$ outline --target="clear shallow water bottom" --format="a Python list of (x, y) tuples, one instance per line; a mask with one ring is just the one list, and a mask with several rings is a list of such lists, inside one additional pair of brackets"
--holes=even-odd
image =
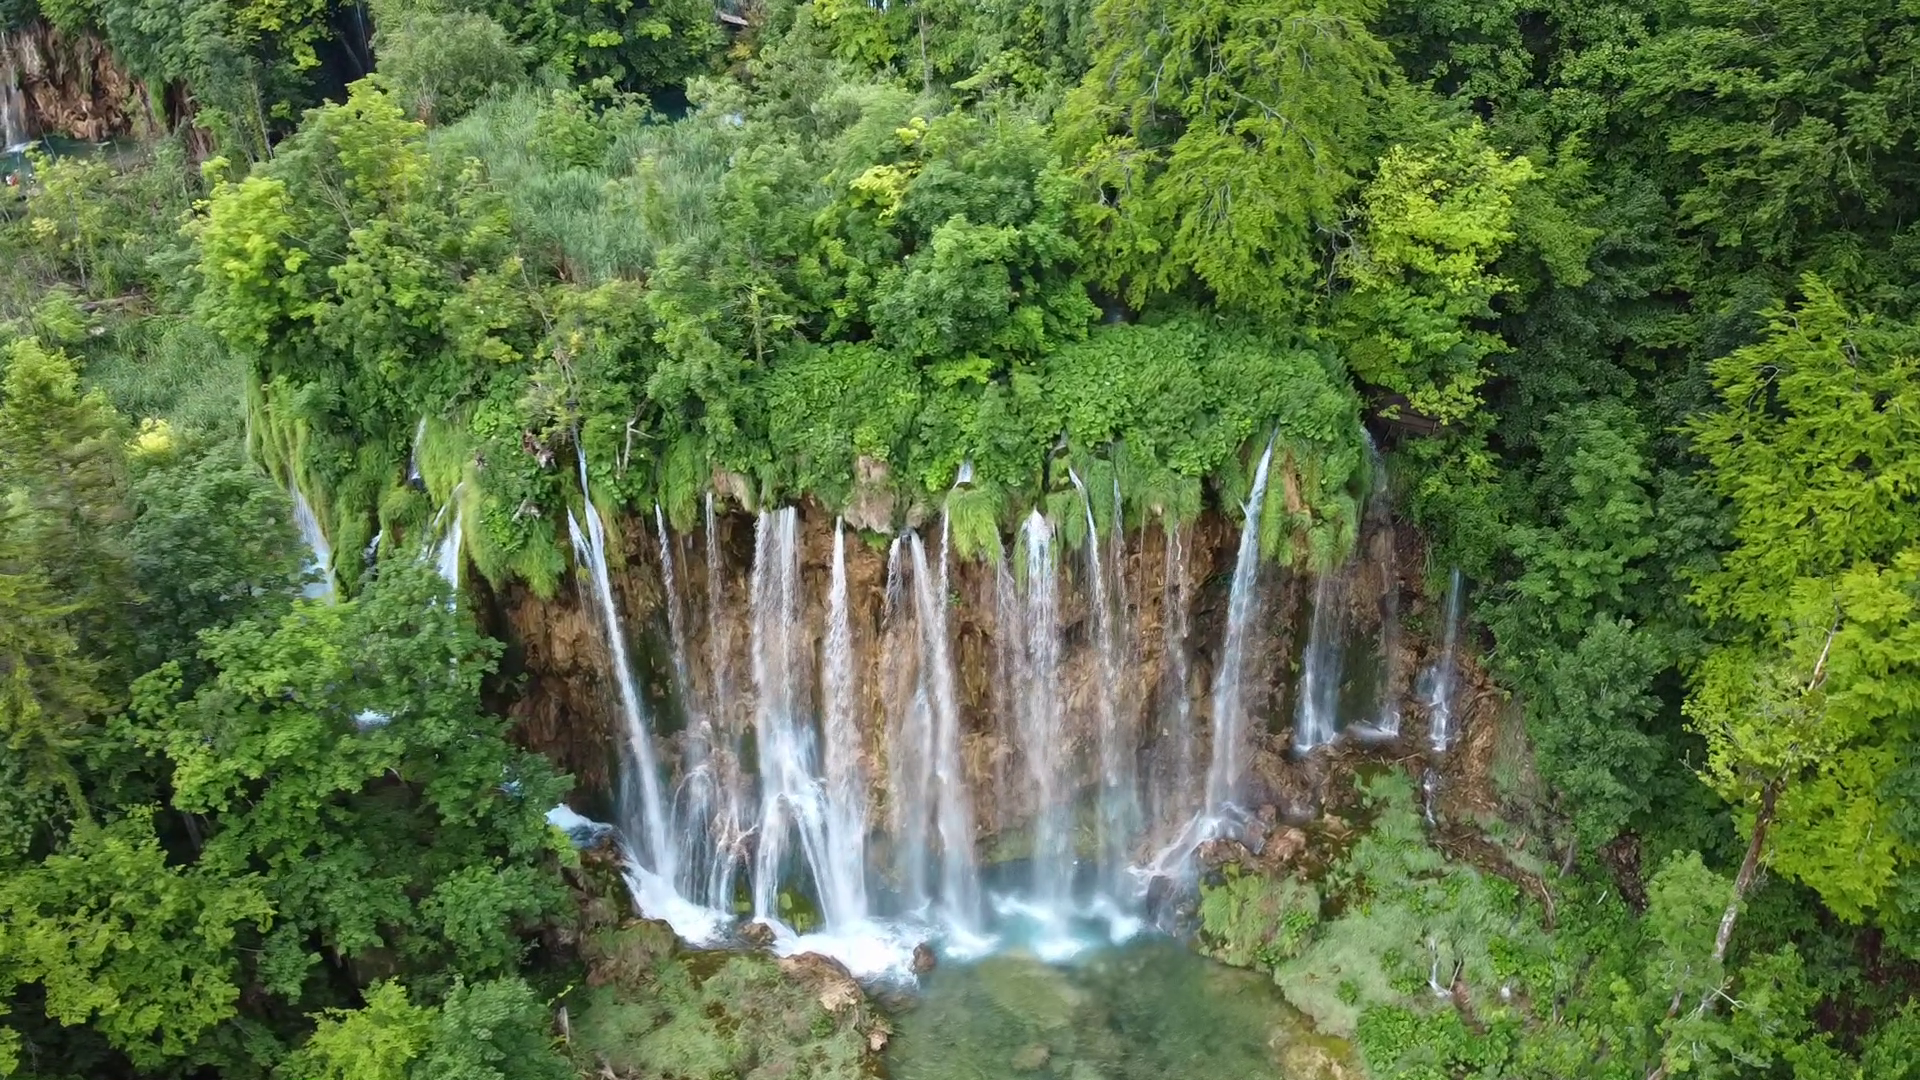
[(1164, 937), (1141, 937), (1123, 945), (1086, 951), (1067, 963), (1049, 963), (1025, 949), (1003, 952), (966, 963), (945, 963), (924, 978), (916, 1002), (897, 1017), (885, 1064), (891, 1080), (1339, 1080), (1356, 1076), (1345, 1042), (1314, 1034), (1267, 977), (1221, 966)]

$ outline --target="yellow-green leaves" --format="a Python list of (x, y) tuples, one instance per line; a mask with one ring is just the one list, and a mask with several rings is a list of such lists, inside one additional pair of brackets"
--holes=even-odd
[(1841, 917), (1899, 919), (1889, 902), (1894, 884), (1920, 867), (1920, 835), (1899, 823), (1904, 798), (1896, 779), (1920, 739), (1920, 535), (1920, 337), (1912, 328), (1853, 317), (1832, 290), (1809, 278), (1804, 304), (1772, 312), (1769, 337), (1712, 364), (1724, 407), (1692, 424), (1696, 444), (1712, 465), (1709, 481), (1732, 504), (1734, 547), (1696, 589), (1696, 597), (1728, 639), (1699, 670), (1687, 713), (1709, 746), (1705, 777), (1724, 797), (1742, 803), (1763, 785), (1781, 786), (1772, 857), (1777, 868), (1809, 884)]
[(1372, 384), (1406, 395), (1417, 412), (1445, 423), (1463, 418), (1478, 406), (1484, 359), (1506, 345), (1486, 327), (1494, 299), (1514, 288), (1492, 268), (1514, 237), (1514, 192), (1537, 175), (1528, 158), (1505, 156), (1488, 144), (1478, 126), (1456, 130), (1438, 148), (1393, 147), (1380, 161), (1375, 175), (1361, 194), (1359, 227), (1334, 267), (1351, 288), (1335, 304), (1335, 331), (1354, 374)]

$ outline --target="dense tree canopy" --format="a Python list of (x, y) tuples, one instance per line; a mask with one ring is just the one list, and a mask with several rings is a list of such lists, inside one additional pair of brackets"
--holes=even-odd
[[(1200, 910), (1205, 948), (1303, 985), (1301, 1008), (1355, 1040), (1374, 1079), (1673, 1076), (1862, 1080), (1920, 1075), (1920, 622), (1919, 5), (1912, 0), (1039, 0), (1019, 2), (480, 0), (10, 0), (0, 28), (98, 42), (139, 85), (150, 140), (33, 161), (0, 212), (0, 1077), (549, 1078), (568, 1074), (547, 1033), (551, 987), (533, 946), (566, 901), (546, 812), (568, 781), (515, 745), (487, 690), (502, 652), (419, 563), (419, 537), (457, 521), (486, 588), (553, 595), (569, 562), (565, 521), (588, 500), (691, 522), (710, 491), (747, 508), (810, 497), (876, 534), (947, 507), (958, 557), (979, 558), (1077, 479), (1118, 492), (1124, 527), (1241, 513), (1252, 462), (1272, 439), (1281, 498), (1264, 503), (1263, 553), (1301, 573), (1340, 564), (1357, 541), (1376, 446), (1434, 581), (1457, 565), (1475, 585), (1469, 647), (1509, 697), (1528, 765), (1504, 792), (1517, 872), (1548, 900), (1431, 850), (1402, 780), (1368, 781), (1370, 827), (1314, 886), (1220, 881)], [(292, 500), (311, 508), (332, 562), (309, 570)], [(1477, 1001), (1435, 1007), (1443, 946)]]

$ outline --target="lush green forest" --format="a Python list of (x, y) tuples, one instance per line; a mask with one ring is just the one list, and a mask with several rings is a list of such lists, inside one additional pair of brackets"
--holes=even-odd
[[(550, 1019), (579, 970), (553, 931), (569, 920), (572, 848), (543, 818), (570, 780), (514, 742), (488, 691), (501, 654), (428, 569), (351, 557), (458, 513), (471, 566), (492, 585), (553, 594), (570, 566), (564, 516), (583, 496), (692, 523), (711, 489), (749, 508), (807, 497), (837, 511), (878, 495), (909, 514), (945, 503), (960, 557), (991, 556), (1033, 508), (1079, 506), (1050, 459), (1123, 496), (1127, 528), (1239, 510), (1270, 436), (1295, 497), (1265, 503), (1262, 551), (1303, 571), (1344, 559), (1361, 526), (1371, 430), (1438, 584), (1455, 565), (1472, 580), (1475, 646), (1523, 724), (1536, 782), (1513, 787), (1502, 828), (1535, 856), (1547, 903), (1432, 850), (1399, 779), (1368, 781), (1374, 825), (1316, 886), (1230, 878), (1202, 902), (1210, 951), (1285, 979), (1364, 969), (1325, 1003), (1376, 1079), (1721, 1077), (1818, 1080), (1920, 1079), (1920, 441), (1920, 5), (1913, 0), (811, 0), (729, 5), (618, 0), (4, 0), (0, 26), (97, 39), (141, 86), (152, 129), (94, 153), (32, 154), (0, 221), (0, 1076), (528, 1080), (575, 1075)], [(1436, 924), (1478, 943), (1463, 960), (1526, 987), (1510, 1001), (1412, 1006), (1368, 936)], [(315, 600), (286, 491), (303, 491), (336, 550), (337, 604)]]

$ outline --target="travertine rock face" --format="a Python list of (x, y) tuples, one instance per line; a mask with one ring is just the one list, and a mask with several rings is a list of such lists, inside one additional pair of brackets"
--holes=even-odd
[[(1399, 699), (1404, 722), (1397, 741), (1339, 745), (1300, 761), (1289, 749), (1298, 658), (1310, 616), (1311, 578), (1269, 563), (1262, 572), (1259, 626), (1245, 663), (1245, 701), (1259, 731), (1251, 763), (1251, 806), (1270, 818), (1304, 822), (1351, 791), (1351, 770), (1363, 761), (1410, 758), (1424, 752), (1424, 715), (1408, 689), (1435, 649), (1408, 631), (1393, 635), (1393, 654), (1378, 656), (1382, 612), (1405, 612), (1409, 624), (1431, 623), (1417, 584), (1397, 569), (1424, 565), (1407, 529), (1364, 534), (1347, 574), (1347, 676), (1342, 701), (1355, 703), (1345, 723), (1370, 722), (1382, 691)], [(750, 585), (756, 518), (738, 510), (717, 513), (711, 538), (703, 527), (669, 537), (682, 632), (679, 655), (692, 694), (683, 694), (675, 670), (658, 536), (653, 520), (625, 518), (612, 541), (613, 578), (630, 646), (666, 761), (677, 761), (690, 712), (709, 719), (717, 731), (751, 733), (754, 721)], [(1157, 526), (1126, 533), (1121, 564), (1126, 650), (1112, 698), (1138, 736), (1137, 765), (1144, 788), (1166, 786), (1180, 699), (1184, 699), (1200, 773), (1206, 769), (1214, 681), (1239, 533), (1237, 524), (1209, 512), (1183, 536), (1185, 589), (1168, 579), (1167, 539)], [(519, 722), (519, 737), (572, 771), (589, 808), (613, 791), (617, 713), (597, 622), (572, 584), (548, 600), (516, 588), (479, 597), (488, 628), (510, 644), (499, 685), (499, 703)], [(979, 843), (988, 858), (1017, 857), (1036, 808), (1016, 729), (1020, 688), (1003, 677), (996, 563), (952, 558), (948, 619), (962, 724), (962, 757)], [(887, 822), (889, 737), (893, 714), (911, 700), (921, 658), (908, 596), (889, 596), (889, 534), (858, 530), (844, 527), (855, 686), (873, 824)], [(1091, 785), (1098, 766), (1097, 727), (1105, 678), (1091, 616), (1083, 554), (1061, 557), (1061, 656), (1056, 684), (1077, 785)], [(818, 506), (801, 508), (802, 633), (815, 658), (820, 655), (835, 540), (835, 517)], [(1482, 775), (1491, 761), (1491, 725), (1472, 720), (1473, 706), (1488, 707), (1485, 680), (1464, 663), (1460, 696), (1470, 720), (1450, 764)], [(1142, 851), (1164, 843), (1197, 808), (1196, 792), (1148, 790)], [(1172, 679), (1166, 628), (1174, 598), (1189, 597), (1184, 681)], [(800, 699), (819, 700), (817, 661)], [(938, 520), (925, 529), (931, 558), (938, 542)], [(724, 761), (715, 767), (750, 770), (751, 762)]]

